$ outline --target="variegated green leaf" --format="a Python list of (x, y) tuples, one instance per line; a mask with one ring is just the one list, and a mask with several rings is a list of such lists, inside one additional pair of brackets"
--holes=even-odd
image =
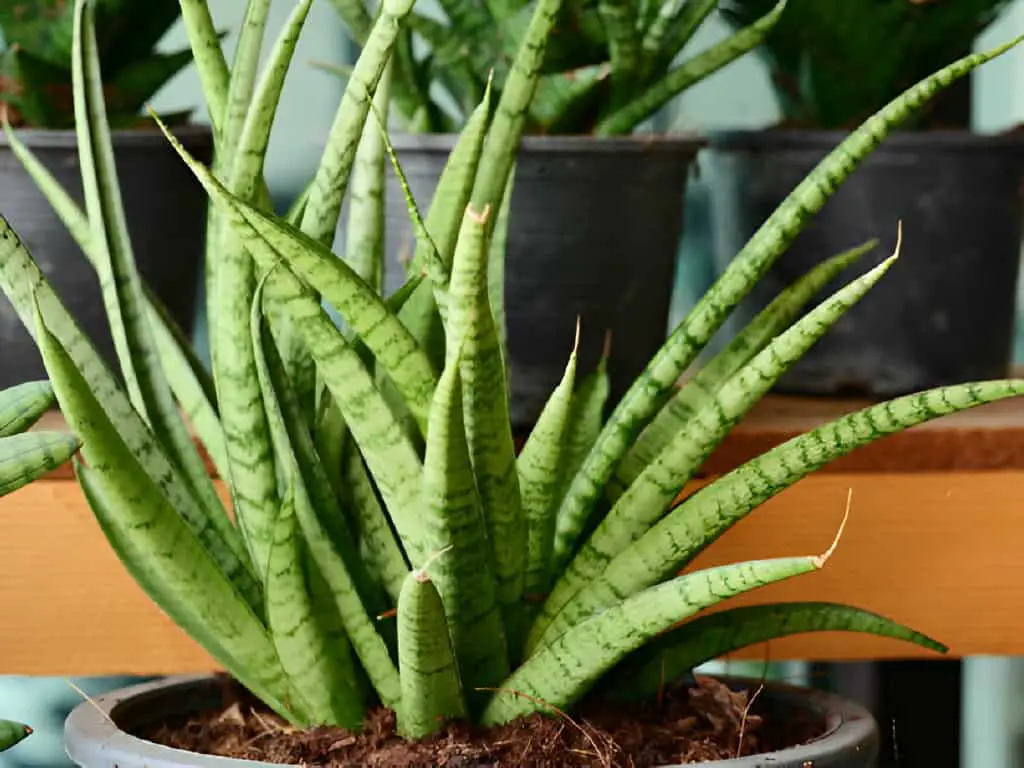
[[(382, 130), (368, 121), (364, 129), (355, 158), (350, 191), (346, 238), (345, 259), (359, 276), (379, 294), (383, 291), (384, 272), (385, 188), (385, 150)], [(390, 61), (382, 76), (373, 99), (373, 103), (385, 127), (390, 101), (390, 87), (393, 65)]]
[(63, 412), (74, 432), (83, 438), (82, 454), (89, 467), (79, 467), (79, 477), (87, 498), (116, 552), (151, 598), (241, 681), (285, 717), (293, 717), (285, 703), (287, 688), (275, 650), (262, 623), (217, 562), (132, 453), (87, 382), (57, 337), (51, 333), (37, 307), (36, 338)]
[(72, 75), (79, 159), (85, 200), (91, 232), (90, 244), (95, 247), (96, 269), (119, 362), (132, 404), (149, 424), (157, 439), (180, 468), (200, 501), (212, 516), (221, 514), (223, 508), (208, 477), (205, 465), (180, 417), (156, 353), (122, 204), (110, 130), (107, 120), (93, 6), (88, 0), (76, 0), (72, 54)]
[(675, 624), (704, 609), (735, 595), (820, 568), (825, 557), (797, 557), (754, 561), (708, 569), (679, 577), (636, 594), (571, 629), (568, 633), (543, 648), (517, 668), (494, 694), (482, 717), (484, 725), (495, 725), (551, 707), (566, 708), (586, 693), (604, 673), (630, 653)]
[[(361, 725), (364, 713), (360, 696), (355, 681), (355, 672), (346, 638), (326, 635), (319, 624), (319, 617), (314, 610), (303, 565), (306, 560), (294, 509), (293, 496), (286, 495), (276, 522), (267, 575), (265, 579), (268, 625), (284, 670), (288, 676), (295, 695), (293, 706), (298, 710), (301, 701), (305, 725), (337, 725), (355, 730)], [(348, 667), (339, 667), (334, 661), (340, 658), (348, 660)]]
[(628, 95), (640, 65), (640, 40), (638, 36), (635, 14), (636, 9), (633, 0), (598, 0), (598, 9), (607, 37), (611, 64), (612, 96), (614, 104), (622, 103)]
[[(264, 403), (273, 437), (278, 466), (285, 475), (291, 495), (291, 511), (310, 547), (310, 555), (335, 598), (337, 610), (354, 648), (374, 683), (386, 688), (393, 684), (394, 669), (386, 646), (360, 598), (359, 580), (362, 576), (364, 595), (369, 591), (365, 570), (357, 555), (350, 535), (341, 536), (339, 542), (332, 542), (319, 518), (319, 514), (332, 515), (341, 523), (341, 515), (326, 479), (316, 473), (318, 465), (301, 420), (295, 418), (300, 412), (294, 393), (290, 393), (283, 375), (283, 365), (260, 313), (263, 289), (271, 276), (267, 275), (257, 288), (250, 317), (250, 323)], [(346, 722), (359, 724), (361, 717), (351, 700), (356, 688), (354, 670), (338, 667), (339, 655), (326, 646), (322, 629), (314, 625), (304, 625), (310, 641), (317, 632), (316, 648), (303, 654), (304, 658), (284, 662), (286, 671), (296, 684), (300, 684), (299, 693), (314, 709), (309, 713), (315, 717), (344, 717)], [(316, 692), (309, 689), (318, 685), (331, 689), (322, 681), (325, 676), (343, 685), (346, 690)], [(348, 703), (324, 698), (330, 695), (350, 699)], [(310, 620), (316, 618), (311, 604), (307, 613)], [(282, 574), (268, 565), (268, 574)], [(301, 446), (302, 460), (297, 456), (296, 445)], [(267, 584), (268, 617), (270, 592)], [(315, 507), (320, 502), (327, 508)]]
[(526, 535), (515, 463), (515, 452), (510, 423), (507, 376), (488, 298), (486, 237), (488, 210), (480, 214), (469, 205), (466, 211), (455, 254), (450, 285), (447, 334), (449, 342), (447, 366), (451, 366), (457, 349), (461, 349), (461, 373), (466, 432), (497, 580), (497, 598), (503, 612), (510, 648), (517, 649), (522, 640)]
[(488, 294), (493, 320), (498, 337), (506, 372), (507, 387), (511, 388), (511, 365), (508, 354), (506, 313), (505, 308), (505, 265), (506, 261), (512, 197), (515, 177), (515, 166), (514, 164), (508, 180), (495, 226), (490, 239), (487, 261), (487, 278)]
[[(409, 332), (385, 304), (384, 300), (343, 261), (337, 258), (326, 248), (280, 219), (261, 212), (232, 195), (200, 164), (194, 160), (174, 137), (165, 128), (165, 134), (211, 196), (220, 203), (228, 216), (227, 223), (264, 270), (272, 269), (282, 258), (300, 275), (324, 295), (371, 351), (400, 391), (417, 423), (424, 427), (436, 378), (431, 362)], [(299, 326), (295, 318), (290, 318), (294, 327)]]
[(0, 720), (0, 751), (5, 751), (19, 743), (34, 732), (29, 726), (17, 722), (6, 720)]
[(397, 713), (397, 730), (407, 738), (418, 739), (437, 731), (450, 719), (464, 718), (466, 714), (458, 668), (452, 647), (443, 603), (437, 589), (424, 571), (415, 571), (406, 577), (397, 604), (399, 663), (402, 686), (402, 701)]
[(550, 587), (550, 569), (555, 517), (557, 506), (565, 444), (565, 432), (570, 417), (576, 370), (578, 337), (562, 379), (546, 403), (516, 462), (520, 485), (523, 514), (527, 527), (527, 553), (525, 573), (525, 594), (530, 597), (544, 595)]
[(859, 632), (906, 641), (940, 653), (948, 651), (946, 646), (920, 633), (896, 623), (880, 615), (845, 605), (818, 602), (755, 605), (721, 611), (693, 619), (659, 638), (628, 659), (607, 680), (609, 695), (616, 700), (626, 701), (652, 696), (668, 682), (679, 679), (701, 664), (754, 644), (797, 634), (827, 631)]
[(0, 438), (11, 436), (25, 431), (39, 420), (45, 412), (55, 405), (55, 396), (49, 382), (45, 380), (26, 382), (0, 391)]
[(228, 90), (230, 77), (226, 60), (212, 18), (207, 0), (180, 0), (181, 14), (189, 40), (214, 133), (218, 136), (222, 133), (224, 115), (228, 97)]
[(661, 517), (706, 459), (732, 429), (790, 367), (881, 279), (895, 260), (896, 254), (836, 293), (771, 342), (714, 394), (641, 473), (618, 500), (571, 562), (548, 597), (531, 631), (529, 650), (560, 634), (590, 611), (570, 603), (574, 597), (602, 574), (610, 561), (646, 533)]
[(420, 516), (426, 532), (426, 552), (448, 552), (424, 565), (442, 598), (462, 679), (471, 700), (480, 698), (474, 689), (497, 686), (510, 669), (504, 628), (497, 598), (500, 594), (500, 574), (495, 575), (477, 486), (479, 474), (475, 477), (465, 433), (461, 376), (462, 351), (456, 346), (442, 375), (433, 403), (423, 472)]
[(46, 431), (33, 431), (0, 438), (0, 498), (30, 483), (67, 462), (79, 448), (81, 444), (78, 438), (68, 433)]
[(834, 191), (891, 131), (944, 88), (1017, 44), (1021, 39), (981, 54), (967, 55), (907, 90), (848, 136), (806, 176), (768, 218), (669, 337), (621, 399), (570, 486), (559, 512), (556, 531), (555, 555), (557, 567), (564, 567), (575, 550), (581, 532), (586, 529), (596, 504), (617, 465), (639, 433), (663, 405), (681, 375), (741, 301), (802, 230), (812, 215), (821, 209)]
[(351, 450), (344, 457), (341, 478), (342, 497), (351, 517), (360, 546), (360, 555), (369, 571), (383, 587), (392, 600), (396, 601), (409, 570), (403, 551), (390, 527), (387, 516), (378, 499), (359, 453)]
[(792, 323), (807, 302), (862, 255), (875, 247), (878, 241), (872, 241), (840, 254), (816, 266), (781, 293), (718, 353), (688, 381), (679, 390), (650, 423), (624, 457), (608, 487), (609, 495), (613, 502), (657, 456), (698, 410), (713, 399), (720, 386), (741, 368), (771, 340)]
[(241, 145), (240, 141), (245, 122), (253, 115), (250, 109), (259, 68), (259, 61), (268, 18), (271, 0), (248, 0), (230, 71), (221, 138), (217, 146), (219, 167), (233, 176), (236, 162), (239, 158)]
[(411, 10), (414, 0), (383, 0), (377, 17), (347, 84), (307, 201), (300, 229), (312, 238), (329, 247), (333, 240), (356, 152), (370, 108), (372, 97), (386, 66), (400, 29), (402, 20)]
[[(224, 438), (216, 408), (216, 396), (213, 381), (191, 347), (190, 343), (166, 308), (147, 286), (143, 285), (144, 297), (156, 351), (171, 390), (223, 478), (228, 474)], [(46, 168), (20, 140), (5, 120), (4, 129), (10, 147), (94, 268), (101, 260), (86, 215)]]
[[(471, 199), (476, 210), (483, 211), (487, 206), (500, 211), (508, 179), (511, 174), (530, 103), (536, 90), (549, 39), (557, 21), (563, 0), (538, 0), (504, 85), (482, 153)], [(492, 229), (495, 223), (493, 219), (487, 226)]]
[(651, 72), (668, 65), (717, 6), (719, 0), (666, 0), (660, 4), (652, 21), (645, 31), (641, 46), (644, 59), (644, 73), (649, 76)]
[(337, 497), (326, 473), (303, 415), (293, 384), (288, 378), (281, 355), (262, 317), (262, 288), (268, 275), (257, 288), (250, 319), (250, 324), (264, 404), (275, 446), (276, 460), (292, 489), (294, 503), (302, 516), (305, 512), (303, 504), (309, 505), (329, 535), (353, 580), (367, 610), (373, 612), (385, 610), (384, 595), (370, 576), (356, 548), (353, 532), (339, 506)]
[(652, 115), (689, 87), (703, 80), (758, 46), (780, 17), (787, 0), (780, 0), (773, 10), (753, 24), (735, 33), (667, 73), (621, 107), (602, 119), (593, 132), (599, 136), (610, 136), (630, 133), (640, 123)]
[[(707, 486), (678, 506), (612, 560), (600, 576), (581, 590), (564, 608), (560, 620), (562, 628), (655, 583), (680, 570), (727, 529), (781, 491), (826, 464), (880, 438), (939, 417), (1024, 393), (1024, 380), (1008, 380), (944, 387), (902, 397), (854, 412), (790, 440), (753, 459)], [(558, 636), (553, 630), (548, 637)]]
[[(253, 608), (258, 610), (262, 602), (245, 548), (238, 533), (223, 509), (216, 515), (199, 503), (177, 465), (172, 462), (132, 406), (119, 384), (58, 298), (46, 279), (7, 222), (0, 218), (0, 287), (10, 301), (28, 331), (38, 340), (36, 322), (36, 301), (47, 320), (48, 328), (77, 366), (97, 400), (103, 403), (113, 427), (138, 461), (145, 476), (157, 486), (172, 508), (179, 513), (228, 577)], [(76, 430), (79, 437), (85, 441), (89, 437)]]

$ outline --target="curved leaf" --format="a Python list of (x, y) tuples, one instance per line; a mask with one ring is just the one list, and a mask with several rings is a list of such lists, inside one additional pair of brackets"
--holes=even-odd
[(645, 429), (623, 458), (608, 489), (608, 495), (614, 501), (658, 455), (701, 407), (711, 402), (720, 386), (732, 376), (770, 341), (792, 323), (807, 302), (863, 254), (875, 247), (877, 241), (872, 241), (842, 253), (816, 266), (783, 291), (690, 380), (685, 383)]
[(679, 577), (636, 594), (583, 622), (537, 652), (512, 673), (493, 696), (482, 717), (483, 725), (497, 725), (548, 707), (564, 708), (579, 699), (612, 666), (651, 639), (680, 621), (725, 599), (762, 586), (815, 570), (824, 563), (821, 557), (797, 557), (754, 561), (708, 569)]
[(0, 498), (30, 483), (67, 462), (79, 448), (81, 444), (78, 438), (73, 435), (59, 432), (35, 431), (0, 438)]
[(618, 500), (574, 558), (549, 596), (531, 633), (532, 646), (548, 637), (556, 637), (579, 618), (581, 613), (566, 608), (573, 597), (601, 574), (613, 558), (642, 536), (664, 513), (685, 485), (692, 479), (703, 462), (721, 442), (732, 428), (769, 390), (788, 369), (882, 278), (895, 260), (895, 255), (837, 292), (776, 338), (716, 392), (674, 437), (653, 462), (649, 464)]
[(246, 686), (289, 720), (293, 715), (283, 702), (287, 700), (287, 686), (274, 648), (259, 618), (178, 511), (174, 509), (129, 449), (68, 354), (37, 312), (37, 340), (64, 414), (74, 431), (83, 437), (82, 454), (89, 465), (77, 468), (84, 493), (119, 558), (151, 598)]
[(754, 644), (797, 634), (827, 631), (858, 632), (908, 641), (940, 653), (948, 651), (946, 646), (920, 633), (896, 623), (883, 616), (846, 605), (822, 602), (804, 602), (755, 605), (721, 611), (696, 618), (667, 633), (628, 659), (606, 680), (609, 694), (614, 700), (627, 701), (654, 695), (666, 682), (678, 679), (704, 663)]
[(884, 402), (847, 415), (790, 440), (753, 459), (705, 487), (678, 506), (612, 560), (600, 576), (582, 589), (565, 605), (558, 620), (563, 628), (575, 621), (663, 579), (681, 569), (723, 533), (769, 499), (822, 466), (884, 436), (946, 415), (998, 400), (1024, 394), (1024, 380), (1006, 380), (938, 388)]
[(816, 166), (773, 212), (674, 331), (619, 402), (568, 491), (558, 514), (555, 553), (557, 567), (564, 567), (575, 550), (580, 534), (587, 526), (596, 502), (619, 462), (642, 429), (658, 411), (685, 370), (727, 318), (732, 310), (747, 294), (859, 163), (898, 125), (948, 85), (970, 73), (973, 69), (1011, 49), (1023, 38), (985, 53), (968, 55), (908, 89), (853, 132)]
[(228, 215), (227, 223), (264, 270), (272, 269), (283, 257), (289, 266), (325, 296), (373, 353), (398, 388), (421, 428), (425, 426), (430, 400), (437, 380), (431, 362), (412, 336), (376, 293), (343, 261), (337, 258), (326, 248), (280, 219), (259, 211), (228, 192), (207, 169), (197, 162), (165, 128), (165, 135), (212, 197), (220, 203)]
[(56, 401), (51, 384), (46, 380), (41, 380), (22, 383), (0, 391), (0, 438), (6, 437), (24, 432), (39, 420), (45, 412), (54, 406)]
[[(0, 287), (10, 301), (29, 333), (39, 342), (36, 313), (43, 312), (50, 333), (59, 340), (66, 353), (75, 363), (97, 401), (103, 404), (105, 415), (137, 461), (143, 474), (158, 487), (167, 501), (182, 517), (253, 608), (259, 610), (261, 598), (245, 547), (238, 532), (223, 509), (211, 511), (199, 503), (177, 465), (172, 462), (127, 398), (120, 385), (63, 305), (8, 223), (0, 215)], [(82, 441), (88, 441), (88, 435), (75, 428)]]
[(367, 40), (350, 76), (336, 114), (323, 155), (312, 185), (300, 228), (308, 236), (329, 247), (334, 238), (351, 169), (370, 108), (372, 97), (389, 59), (404, 18), (411, 10), (414, 0), (383, 0)]
[(685, 90), (713, 74), (759, 45), (775, 24), (785, 7), (787, 0), (780, 0), (773, 10), (750, 26), (743, 29), (711, 47), (669, 72), (623, 106), (602, 119), (594, 129), (594, 133), (599, 136), (609, 136), (630, 133), (640, 123), (652, 115)]

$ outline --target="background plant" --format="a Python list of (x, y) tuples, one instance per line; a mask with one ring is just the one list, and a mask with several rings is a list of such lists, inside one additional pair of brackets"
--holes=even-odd
[[(79, 440), (70, 433), (46, 430), (28, 431), (44, 413), (55, 405), (55, 397), (48, 381), (36, 381), (27, 383), (0, 391), (0, 497), (6, 496), (68, 461), (80, 446)], [(20, 742), (32, 733), (32, 729), (23, 724), (7, 720), (0, 720), (0, 751), (4, 751)]]
[[(786, 0), (773, 0), (733, 36), (680, 62), (679, 55), (717, 5), (717, 0), (568, 0), (560, 7), (541, 67), (537, 91), (525, 114), (526, 133), (626, 135), (681, 93), (746, 53), (760, 42), (782, 12)], [(528, 0), (440, 0), (441, 13), (433, 15), (414, 9), (396, 42), (393, 96), (404, 125), (413, 132), (457, 132), (465, 123), (483, 97), (493, 69), (495, 96), (500, 96), (517, 52), (526, 36), (534, 5)], [(331, 0), (358, 44), (364, 44), (373, 18), (366, 0)]]
[[(816, 468), (880, 437), (957, 410), (1024, 393), (1024, 380), (991, 381), (927, 391), (866, 408), (794, 438), (734, 470), (675, 506), (675, 498), (711, 451), (786, 369), (887, 271), (890, 258), (802, 316), (809, 299), (871, 244), (824, 262), (782, 294), (684, 387), (675, 384), (736, 305), (847, 175), (895, 126), (944, 87), (1010, 46), (955, 62), (899, 97), (822, 161), (765, 223), (672, 335), (607, 419), (605, 368), (579, 373), (570, 349), (565, 374), (519, 455), (513, 451), (503, 347), (501, 259), (512, 165), (560, 1), (540, 0), (497, 104), (487, 89), (457, 143), (425, 218), (408, 202), (419, 241), (406, 284), (392, 296), (380, 295), (381, 215), (390, 60), (412, 0), (385, 0), (346, 87), (314, 181), (285, 218), (271, 213), (261, 170), (275, 106), (311, 0), (297, 4), (261, 73), (257, 68), (269, 0), (250, 0), (234, 66), (227, 67), (203, 0), (182, 2), (217, 137), (217, 166), (207, 170), (167, 135), (216, 203), (220, 254), (210, 273), (212, 380), (140, 282), (126, 235), (104, 107), (90, 4), (77, 0), (74, 70), (85, 209), (81, 211), (8, 128), (8, 140), (89, 257), (103, 285), (125, 385), (104, 365), (6, 222), (0, 238), (0, 284), (40, 347), (62, 410), (84, 444), (76, 475), (100, 526), (126, 568), (159, 606), (268, 706), (293, 723), (359, 726), (367, 706), (378, 701), (396, 710), (401, 733), (417, 738), (460, 716), (491, 725), (549, 706), (570, 707), (597, 687), (620, 697), (647, 695), (664, 679), (745, 644), (801, 631), (848, 630), (888, 635), (943, 651), (941, 644), (878, 615), (836, 604), (781, 604), (702, 613), (732, 595), (823, 567), (829, 553), (737, 563), (679, 576), (679, 571), (734, 523)], [(236, 522), (229, 517), (176, 406), (181, 405), (230, 490)], [(349, 239), (341, 259), (330, 249), (346, 192), (351, 193)]]
[[(791, 0), (786, 12), (757, 49), (767, 65), (784, 119), (790, 124), (816, 128), (852, 128), (911, 85), (951, 61), (970, 52), (977, 37), (1001, 14), (1011, 0)], [(734, 28), (744, 28), (772, 8), (772, 0), (722, 0), (722, 14)], [(927, 122), (928, 108), (916, 117)]]
[[(72, 127), (74, 121), (71, 72), (74, 4), (65, 0), (0, 0), (0, 25), (5, 47), (0, 63), (0, 100), (13, 124), (52, 129)], [(165, 84), (191, 61), (191, 48), (167, 54), (155, 52), (155, 46), (179, 17), (178, 0), (97, 0), (97, 47), (105, 76), (104, 89), (111, 124), (116, 127), (127, 127), (139, 124), (141, 107)]]

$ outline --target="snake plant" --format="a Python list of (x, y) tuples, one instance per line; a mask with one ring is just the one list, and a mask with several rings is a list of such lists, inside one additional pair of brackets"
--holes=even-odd
[[(80, 447), (78, 438), (66, 432), (43, 430), (27, 431), (48, 410), (55, 405), (55, 397), (49, 382), (37, 381), (14, 386), (0, 392), (0, 497), (6, 496), (67, 462)], [(0, 751), (4, 751), (20, 742), (33, 732), (25, 724), (0, 719)]]
[[(617, 135), (629, 134), (677, 96), (734, 61), (759, 44), (781, 16), (787, 0), (770, 0), (766, 8), (735, 34), (696, 54), (679, 56), (717, 6), (717, 0), (566, 0), (559, 8), (540, 68), (535, 97), (524, 114), (527, 133)], [(503, 91), (516, 55), (527, 36), (535, 5), (528, 0), (439, 0), (439, 13), (413, 11), (395, 44), (393, 96), (404, 125), (415, 132), (453, 132), (465, 124), (482, 98), (493, 72), (495, 96)], [(331, 0), (356, 42), (362, 45), (371, 29), (372, 15), (365, 0)]]
[[(0, 0), (0, 22), (4, 43), (0, 66), (0, 101), (12, 122), (35, 128), (55, 129), (70, 128), (74, 122), (71, 69), (73, 32), (73, 4), (63, 0)], [(165, 84), (193, 60), (190, 49), (167, 53), (157, 52), (155, 47), (179, 17), (178, 0), (99, 0), (97, 10), (97, 46), (105, 74), (105, 93), (111, 122), (117, 127), (132, 127), (139, 124), (141, 107)]]
[[(84, 445), (75, 473), (97, 521), (127, 570), (155, 602), (238, 680), (290, 723), (359, 727), (369, 705), (393, 707), (402, 734), (421, 738), (454, 717), (490, 726), (547, 707), (570, 708), (586, 695), (645, 696), (655, 691), (662, 669), (673, 676), (744, 644), (803, 631), (852, 630), (899, 638), (941, 651), (941, 643), (881, 616), (843, 605), (797, 603), (703, 612), (737, 594), (821, 568), (829, 552), (724, 565), (679, 575), (698, 553), (765, 501), (832, 460), (885, 435), (967, 408), (1024, 393), (1024, 380), (998, 380), (931, 390), (865, 408), (785, 442), (674, 503), (705, 457), (797, 358), (884, 275), (891, 258), (804, 314), (811, 297), (867, 249), (862, 246), (822, 263), (785, 292), (688, 384), (676, 383), (727, 316), (836, 188), (889, 132), (946, 86), (1015, 44), (953, 62), (905, 92), (855, 131), (793, 190), (680, 325), (608, 417), (606, 367), (580, 372), (569, 338), (565, 375), (518, 454), (510, 428), (501, 305), (502, 220), (514, 156), (562, 1), (538, 0), (500, 98), (486, 90), (453, 151), (425, 216), (408, 201), (419, 243), (405, 286), (390, 296), (380, 295), (380, 187), (387, 142), (388, 77), (413, 1), (384, 0), (344, 92), (315, 178), (285, 217), (270, 210), (262, 168), (275, 109), (311, 0), (299, 0), (260, 72), (257, 55), (266, 29), (268, 0), (250, 0), (235, 63), (226, 64), (203, 0), (182, 0), (218, 142), (214, 170), (199, 164), (166, 132), (217, 208), (221, 249), (210, 273), (212, 378), (145, 288), (135, 268), (113, 167), (89, 0), (77, 0), (74, 71), (85, 207), (82, 211), (7, 128), (8, 139), (94, 265), (104, 291), (125, 385), (102, 362), (13, 230), (0, 228), (0, 284), (39, 346), (63, 412)], [(360, 232), (340, 257), (329, 249), (346, 193)], [(220, 496), (181, 412), (216, 467), (229, 495)]]
[[(851, 129), (914, 82), (945, 63), (971, 51), (976, 39), (1010, 4), (1010, 0), (958, 0), (951, 2), (900, 0), (791, 0), (787, 11), (756, 50), (767, 64), (776, 96), (787, 125), (823, 129)], [(743, 29), (772, 8), (774, 0), (722, 0), (722, 15), (734, 29)], [(926, 109), (915, 122), (919, 125), (938, 122)], [(880, 35), (886, 44), (879, 45)]]

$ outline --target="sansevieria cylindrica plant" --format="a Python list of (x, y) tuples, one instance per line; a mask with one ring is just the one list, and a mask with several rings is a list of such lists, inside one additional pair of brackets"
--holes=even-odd
[[(208, 170), (166, 134), (213, 200), (214, 263), (209, 264), (211, 378), (140, 280), (134, 264), (112, 160), (89, 0), (77, 0), (74, 62), (80, 155), (86, 206), (81, 210), (8, 130), (9, 140), (97, 269), (117, 345), (124, 387), (99, 358), (16, 235), (5, 224), (0, 232), (0, 283), (37, 342), (64, 414), (83, 444), (76, 475), (99, 524), (128, 571), (163, 610), (269, 707), (292, 723), (359, 727), (369, 705), (393, 707), (402, 734), (421, 738), (454, 717), (489, 726), (552, 707), (570, 709), (601, 682), (618, 696), (651, 695), (664, 675), (675, 676), (741, 645), (802, 631), (851, 630), (901, 638), (941, 652), (942, 644), (884, 617), (838, 604), (780, 604), (704, 613), (732, 596), (823, 567), (827, 554), (736, 563), (678, 575), (700, 551), (764, 502), (830, 461), (887, 434), (957, 411), (1024, 393), (1024, 380), (998, 380), (927, 391), (865, 408), (779, 445), (673, 504), (705, 458), (783, 372), (884, 275), (891, 258), (804, 314), (804, 305), (865, 248), (826, 260), (785, 292), (693, 378), (676, 385), (726, 317), (839, 185), (888, 133), (941, 89), (1012, 46), (963, 58), (917, 84), (850, 134), (774, 212), (680, 325), (607, 417), (605, 367), (580, 372), (568, 337), (565, 374), (518, 455), (509, 425), (502, 280), (503, 213), (514, 156), (561, 0), (539, 0), (496, 104), (487, 90), (460, 138), (425, 216), (409, 205), (419, 243), (402, 290), (381, 296), (381, 190), (388, 98), (378, 88), (413, 0), (383, 0), (343, 96), (315, 178), (296, 206), (282, 218), (270, 210), (262, 168), (276, 106), (311, 0), (298, 1), (261, 72), (256, 68), (270, 0), (250, 0), (233, 67), (227, 66), (204, 0), (181, 0), (217, 138), (217, 166)], [(330, 250), (346, 191), (351, 193), (349, 238), (340, 257)], [(182, 412), (229, 490), (233, 516), (224, 507)]]
[[(69, 461), (81, 445), (79, 439), (68, 432), (39, 429), (28, 431), (55, 403), (54, 392), (47, 381), (29, 382), (0, 391), (0, 498), (10, 494)], [(0, 720), (0, 751), (4, 751), (17, 744), (32, 733), (32, 729), (23, 724), (7, 720)]]
[[(553, 32), (537, 67), (540, 75), (524, 115), (526, 133), (612, 136), (629, 134), (673, 99), (758, 46), (782, 15), (787, 0), (769, 0), (766, 8), (730, 36), (695, 54), (680, 56), (719, 4), (713, 0), (565, 0), (556, 13)], [(442, 0), (437, 9), (414, 9), (396, 41), (391, 92), (396, 107), (409, 131), (455, 132), (467, 121), (489, 85), (491, 71), (496, 72), (499, 91), (528, 32), (534, 8), (528, 0)], [(369, 0), (331, 0), (356, 42), (364, 44), (373, 23)]]

